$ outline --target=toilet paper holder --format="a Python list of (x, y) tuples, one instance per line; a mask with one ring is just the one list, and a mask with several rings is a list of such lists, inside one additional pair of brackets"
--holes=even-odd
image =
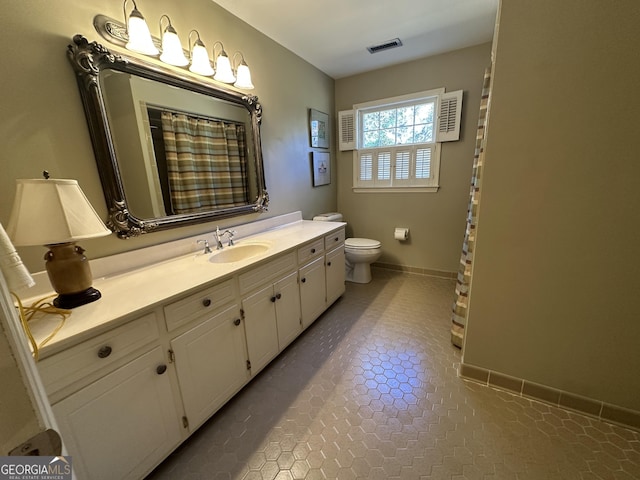
[(409, 228), (403, 227), (396, 227), (394, 233), (394, 237), (396, 240), (403, 241), (407, 240), (409, 235)]

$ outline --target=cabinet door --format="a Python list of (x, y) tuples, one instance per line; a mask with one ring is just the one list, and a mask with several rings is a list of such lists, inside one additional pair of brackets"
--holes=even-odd
[(175, 355), (175, 363), (186, 415), (192, 431), (201, 424), (214, 413), (245, 384), (248, 379), (246, 363), (247, 358), (244, 340), (244, 331), (241, 324), (239, 306), (235, 304), (209, 318), (171, 341), (171, 347)]
[(65, 443), (72, 457), (76, 478), (89, 479), (140, 479), (163, 459), (181, 440), (180, 415), (176, 409), (162, 349), (157, 347), (54, 405), (53, 410)]
[(345, 260), (344, 245), (343, 245), (326, 254), (326, 277), (327, 299), (327, 306), (330, 305), (345, 292)]
[(251, 374), (254, 375), (267, 365), (279, 352), (275, 305), (276, 299), (272, 284), (242, 299), (242, 307), (244, 311), (245, 329), (249, 360), (251, 364)]
[(300, 298), (298, 287), (298, 276), (296, 271), (278, 282), (274, 286), (274, 291), (276, 298), (276, 303), (275, 301), (279, 349), (281, 351), (295, 339), (300, 333), (302, 329), (301, 321)]
[(326, 305), (325, 274), (324, 256), (317, 259), (301, 268), (299, 273), (300, 277), (300, 293), (303, 328), (307, 328), (325, 309)]

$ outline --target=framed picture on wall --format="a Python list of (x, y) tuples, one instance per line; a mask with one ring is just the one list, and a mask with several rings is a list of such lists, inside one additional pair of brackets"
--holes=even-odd
[(323, 185), (327, 185), (331, 183), (330, 160), (330, 154), (327, 152), (312, 152), (313, 185), (314, 187)]
[(310, 143), (311, 147), (322, 148), (328, 148), (330, 139), (328, 116), (327, 114), (313, 109), (309, 109), (310, 135)]

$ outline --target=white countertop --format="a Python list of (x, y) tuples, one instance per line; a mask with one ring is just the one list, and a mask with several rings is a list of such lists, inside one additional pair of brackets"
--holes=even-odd
[[(49, 356), (146, 313), (161, 304), (252, 268), (282, 253), (293, 250), (304, 243), (329, 234), (343, 227), (344, 222), (325, 222), (299, 220), (274, 227), (243, 237), (237, 234), (234, 247), (224, 247), (228, 250), (247, 243), (264, 243), (270, 246), (266, 252), (238, 262), (216, 264), (208, 261), (208, 256), (217, 254), (212, 241), (213, 254), (204, 254), (202, 246), (198, 246), (198, 250), (180, 256), (159, 261), (127, 271), (109, 273), (96, 278), (94, 273), (93, 286), (101, 292), (102, 298), (94, 302), (75, 308), (55, 337), (40, 349), (40, 359)], [(60, 321), (60, 317), (53, 315), (40, 315), (29, 323), (34, 337), (38, 343), (48, 336)], [(24, 299), (25, 307), (40, 297)], [(143, 256), (145, 248), (135, 252), (138, 257)], [(195, 236), (190, 242), (195, 245), (197, 240)]]

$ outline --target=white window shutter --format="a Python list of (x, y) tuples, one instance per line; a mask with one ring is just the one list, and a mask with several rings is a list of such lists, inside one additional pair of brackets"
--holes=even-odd
[(347, 111), (339, 111), (338, 114), (339, 144), (339, 151), (355, 150), (355, 123), (354, 112), (352, 109)]
[(439, 99), (439, 107), (438, 126), (436, 140), (438, 142), (458, 141), (460, 136), (460, 126), (463, 90), (452, 92), (448, 92), (441, 95)]

